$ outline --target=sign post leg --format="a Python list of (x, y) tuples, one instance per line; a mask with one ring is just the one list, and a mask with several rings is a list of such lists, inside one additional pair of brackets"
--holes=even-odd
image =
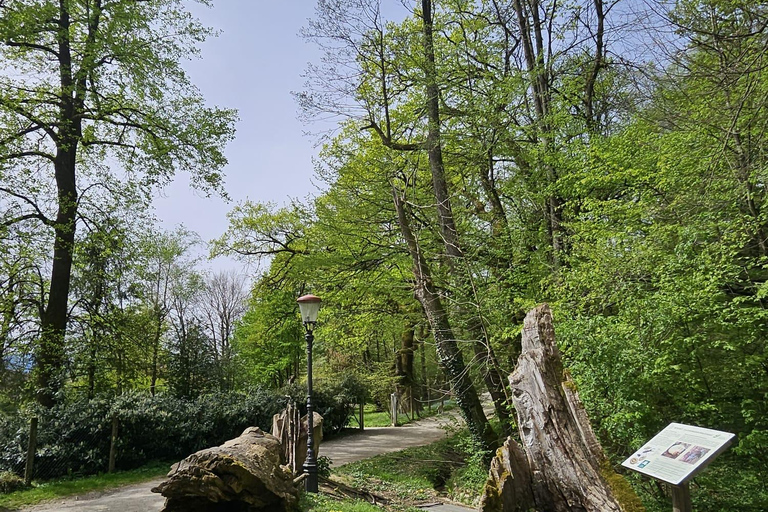
[(689, 485), (687, 482), (678, 486), (672, 485), (672, 496), (673, 512), (692, 512), (692, 505)]

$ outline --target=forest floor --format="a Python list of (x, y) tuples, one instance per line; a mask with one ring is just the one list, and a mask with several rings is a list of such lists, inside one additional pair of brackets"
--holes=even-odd
[[(443, 439), (460, 424), (458, 413), (453, 411), (441, 415), (428, 418), (399, 427), (372, 427), (323, 442), (318, 455), (331, 458), (333, 468), (339, 466), (407, 448), (426, 445)], [(114, 489), (61, 499), (32, 507), (20, 509), (20, 512), (158, 512), (163, 508), (164, 499), (161, 495), (151, 492), (151, 488), (156, 486), (165, 479), (154, 479), (143, 483), (130, 485)], [(429, 510), (443, 512), (472, 510), (448, 504), (442, 505), (429, 506)]]

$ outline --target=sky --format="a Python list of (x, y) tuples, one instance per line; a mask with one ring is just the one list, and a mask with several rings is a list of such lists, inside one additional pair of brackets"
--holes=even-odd
[[(189, 187), (188, 177), (181, 172), (173, 183), (160, 192), (154, 202), (155, 212), (164, 228), (171, 229), (180, 224), (198, 233), (204, 241), (208, 241), (223, 234), (227, 227), (226, 214), (239, 202), (246, 200), (286, 204), (292, 198), (302, 199), (319, 191), (312, 180), (313, 168), (312, 157), (317, 154), (315, 138), (303, 134), (318, 127), (307, 126), (297, 119), (298, 107), (290, 92), (302, 90), (304, 80), (301, 76), (308, 63), (319, 61), (319, 50), (299, 36), (299, 31), (314, 14), (314, 0), (294, 0), (287, 2), (264, 0), (217, 0), (212, 8), (193, 4), (191, 10), (204, 24), (220, 31), (220, 35), (203, 43), (201, 57), (183, 65), (209, 104), (238, 109), (239, 115), (236, 137), (227, 147), (225, 153), (229, 162), (225, 170), (225, 187), (231, 199), (229, 203), (218, 197), (207, 198)], [(240, 265), (225, 258), (211, 263), (214, 268), (236, 268)]]

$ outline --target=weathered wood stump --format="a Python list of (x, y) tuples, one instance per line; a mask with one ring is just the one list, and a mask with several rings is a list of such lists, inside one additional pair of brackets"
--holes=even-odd
[(280, 444), (276, 438), (263, 432), (258, 427), (250, 427), (239, 437), (226, 442), (220, 446), (199, 451), (172, 466), (167, 480), (151, 490), (166, 497), (164, 512), (258, 512), (265, 511), (288, 512), (296, 509), (299, 494), (293, 483), (293, 475), (287, 467), (282, 465), (284, 461)]
[(528, 512), (534, 503), (533, 499), (530, 469), (525, 455), (516, 441), (509, 436), (503, 446), (498, 449), (496, 455), (492, 461), (487, 482), (481, 500), (480, 510), (490, 512)]
[[(278, 439), (282, 447), (284, 459), (294, 474), (300, 474), (303, 470), (303, 465), (306, 459), (307, 449), (308, 430), (307, 415), (302, 416), (299, 421), (298, 410), (295, 406), (289, 406), (280, 413), (274, 415), (271, 434)], [(318, 412), (313, 412), (313, 448), (316, 458), (320, 456), (319, 452), (322, 436), (323, 417)]]
[(522, 447), (510, 437), (499, 451), (493, 462), (480, 508), (483, 512), (503, 512), (537, 510), (551, 512), (591, 511), (598, 512), (619, 512), (623, 510), (602, 472), (611, 470), (602, 449), (590, 425), (588, 418), (575, 390), (575, 386), (563, 369), (560, 354), (555, 342), (554, 330), (550, 308), (545, 304), (534, 309), (525, 317), (522, 341), (522, 352), (515, 370), (509, 377)]

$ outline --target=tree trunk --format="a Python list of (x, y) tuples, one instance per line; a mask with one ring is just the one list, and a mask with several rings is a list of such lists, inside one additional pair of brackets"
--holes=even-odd
[(75, 227), (77, 194), (75, 184), (74, 168), (75, 164), (75, 151), (71, 150), (64, 151), (60, 150), (56, 160), (56, 177), (59, 207), (56, 222), (54, 248), (51, 277), (47, 304), (41, 318), (41, 329), (42, 333), (36, 357), (38, 376), (37, 383), (39, 404), (51, 408), (54, 404), (54, 396), (63, 385), (62, 374), (64, 363), (64, 341), (68, 317), (68, 302), (75, 236)]
[(287, 468), (281, 465), (284, 461), (279, 440), (255, 427), (250, 427), (239, 437), (229, 441), (220, 446), (196, 452), (172, 467), (167, 480), (151, 490), (167, 497), (163, 512), (211, 512), (225, 510), (271, 511), (284, 512), (297, 509), (298, 492), (293, 483), (293, 476)]
[(452, 260), (463, 258), (451, 205), (450, 196), (446, 179), (442, 154), (440, 110), (439, 112), (439, 89), (437, 83), (433, 36), (432, 0), (422, 0), (423, 32), (423, 42), (425, 59), (426, 107), (428, 118), (428, 128), (426, 145), (432, 178), (433, 189), (437, 205), (439, 225), (445, 248), (446, 255), (451, 265), (456, 263)]
[(152, 350), (151, 358), (150, 379), (150, 393), (153, 398), (156, 394), (156, 386), (159, 375), (159, 356), (160, 340), (162, 333), (162, 326), (165, 315), (156, 305), (155, 312), (156, 318), (155, 327), (155, 331), (153, 334), (151, 350)]
[(63, 385), (64, 347), (68, 315), (68, 299), (71, 277), (75, 237), (78, 199), (76, 184), (76, 166), (78, 145), (82, 135), (81, 120), (77, 114), (82, 108), (82, 84), (74, 80), (70, 42), (70, 19), (66, 2), (60, 0), (57, 39), (61, 93), (61, 101), (59, 105), (59, 128), (54, 166), (55, 179), (57, 190), (57, 215), (54, 226), (54, 246), (48, 300), (41, 317), (41, 340), (35, 357), (37, 368), (37, 398), (40, 404), (46, 407), (53, 407), (56, 395)]
[(414, 265), (415, 294), (423, 308), (432, 330), (435, 341), (439, 363), (449, 380), (458, 405), (473, 438), (483, 450), (491, 451), (496, 441), (496, 436), (486, 417), (455, 338), (446, 312), (432, 279), (429, 265), (422, 257), (422, 252), (410, 227), (409, 218), (402, 200), (397, 190), (393, 187), (393, 197), (399, 225)]
[(409, 410), (413, 417), (414, 409), (418, 408), (415, 400), (414, 391), (416, 383), (414, 367), (415, 343), (415, 325), (409, 325), (403, 332), (401, 336), (401, 345), (400, 349), (396, 355), (396, 373), (399, 378), (398, 383), (398, 390), (403, 402)]
[[(557, 171), (553, 165), (546, 161), (546, 157), (555, 152), (550, 116), (551, 98), (552, 94), (550, 80), (551, 80), (549, 63), (545, 62), (545, 53), (544, 42), (546, 38), (544, 32), (545, 22), (540, 17), (540, 0), (513, 0), (513, 6), (516, 13), (527, 70), (529, 74), (535, 113), (536, 132), (534, 136), (541, 145), (545, 158), (539, 162), (547, 183), (553, 190), (558, 179)], [(556, 272), (562, 264), (561, 254), (564, 249), (564, 235), (562, 225), (562, 212), (563, 200), (554, 190), (544, 200), (544, 209), (548, 236), (551, 249), (550, 262)]]
[[(466, 263), (452, 209), (442, 153), (440, 110), (434, 47), (432, 4), (432, 0), (422, 0), (423, 34), (423, 42), (425, 59), (426, 107), (428, 118), (428, 129), (426, 145), (432, 178), (432, 182), (437, 208), (440, 231), (443, 240), (445, 254), (448, 259), (449, 270), (457, 287), (468, 290), (470, 296), (474, 296), (470, 275), (466, 268)], [(491, 352), (488, 357), (481, 357), (480, 362), (484, 364), (481, 369), (487, 389), (490, 393), (503, 427), (506, 431), (509, 425), (508, 403), (504, 380), (495, 362)], [(476, 352), (490, 352), (490, 347), (482, 341), (488, 339), (484, 334), (483, 321), (479, 311), (466, 311), (464, 307), (460, 313), (468, 318), (470, 335), (481, 345), (475, 347)]]
[[(555, 342), (551, 311), (547, 305), (542, 305), (529, 312), (524, 321), (523, 350), (516, 369), (509, 379), (518, 420), (519, 434), (526, 457), (521, 459), (518, 447), (510, 437), (494, 463), (497, 470), (489, 479), (480, 510), (487, 512), (527, 510), (531, 508), (555, 512), (587, 511), (618, 512), (623, 511), (604, 475), (611, 469), (575, 390), (575, 385), (564, 372), (560, 355)], [(531, 499), (530, 503), (519, 502), (514, 505), (504, 505), (504, 488), (512, 489), (505, 492)], [(530, 480), (530, 492), (519, 487)], [(504, 468), (514, 470), (505, 473)]]
[(512, 434), (513, 424), (510, 414), (511, 404), (502, 374), (490, 343), (481, 338), (472, 343), (473, 348), (476, 360), (480, 365), (484, 382), (493, 402), (496, 415), (499, 420), (503, 435), (508, 436)]

